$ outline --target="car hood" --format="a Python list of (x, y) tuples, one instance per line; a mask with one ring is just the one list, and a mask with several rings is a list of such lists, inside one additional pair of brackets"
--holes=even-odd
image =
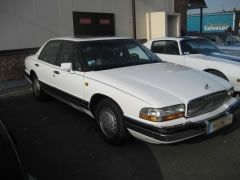
[(193, 58), (202, 59), (216, 61), (224, 63), (228, 63), (240, 66), (240, 58), (237, 56), (223, 53), (215, 52), (214, 53), (204, 54), (193, 54), (188, 56), (191, 58)]
[(212, 93), (219, 91), (226, 90), (227, 88), (231, 88), (231, 84), (226, 81), (207, 73), (182, 66), (169, 63), (163, 62), (161, 63), (140, 65), (107, 70), (91, 72), (86, 73), (86, 78), (91, 78), (103, 83), (134, 96), (154, 106), (158, 106), (159, 107), (176, 104), (183, 103), (187, 104), (187, 102), (193, 99)]

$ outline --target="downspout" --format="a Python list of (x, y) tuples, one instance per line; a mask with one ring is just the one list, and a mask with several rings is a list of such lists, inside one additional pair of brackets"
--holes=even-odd
[(135, 0), (132, 0), (132, 14), (133, 28), (133, 38), (136, 39), (137, 38), (136, 23), (136, 4)]
[(201, 6), (200, 11), (200, 33), (204, 32), (203, 31), (203, 8)]

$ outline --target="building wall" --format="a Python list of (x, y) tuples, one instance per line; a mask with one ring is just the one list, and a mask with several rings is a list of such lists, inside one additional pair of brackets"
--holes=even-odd
[(24, 71), (24, 60), (25, 58), (28, 54), (23, 53), (25, 54), (20, 53), (22, 54), (16, 54), (4, 56), (0, 56), (0, 81), (2, 80), (19, 79), (23, 77)]
[[(119, 36), (133, 37), (132, 1), (133, 0), (0, 0), (0, 75), (0, 80), (16, 79), (23, 77), (24, 67), (24, 59), (28, 54), (25, 53), (21, 54), (1, 54), (5, 50), (9, 50), (40, 47), (45, 41), (51, 38), (61, 36), (73, 36), (73, 22), (72, 11), (115, 13), (116, 35)], [(147, 39), (147, 23), (146, 14), (150, 12), (161, 12), (174, 13), (174, 0), (136, 0), (136, 12), (137, 34), (137, 39)], [(164, 24), (166, 22), (158, 22)]]
[[(133, 36), (132, 5), (131, 0), (53, 0), (0, 0), (0, 22), (1, 26), (0, 31), (0, 51), (3, 50), (29, 48), (38, 47), (50, 38), (58, 36), (72, 36), (73, 32), (72, 11), (98, 12), (115, 13), (116, 31), (116, 36), (124, 36), (131, 37)], [(174, 12), (174, 0), (136, 0), (137, 34), (137, 38), (141, 39), (146, 38), (147, 34), (146, 21), (146, 12), (157, 12), (159, 11)]]
[(112, 0), (0, 0), (0, 22), (1, 26), (0, 31), (0, 50), (16, 49), (38, 47), (50, 38), (58, 36), (72, 36), (73, 32), (72, 11), (98, 12), (115, 13), (116, 23), (116, 34), (120, 36), (128, 36), (132, 37), (133, 34), (132, 29), (132, 15), (131, 0), (125, 0), (118, 1)]
[[(136, 0), (136, 15), (137, 33), (137, 39), (147, 39), (148, 35), (148, 29), (147, 24), (148, 26), (146, 15), (153, 12), (159, 12), (174, 13), (174, 0)], [(160, 20), (158, 21), (162, 24), (166, 24), (165, 23)]]

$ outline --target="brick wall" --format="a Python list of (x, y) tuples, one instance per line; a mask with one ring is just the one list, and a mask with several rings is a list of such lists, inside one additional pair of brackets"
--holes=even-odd
[(29, 54), (17, 54), (15, 55), (1, 55), (0, 58), (0, 80), (8, 80), (19, 79), (23, 77), (24, 73), (24, 61), (25, 57)]
[(23, 78), (24, 74), (24, 61), (26, 57), (32, 54), (35, 54), (36, 52), (39, 48), (30, 48), (26, 49), (10, 50), (0, 51), (0, 81), (5, 80), (13, 80)]

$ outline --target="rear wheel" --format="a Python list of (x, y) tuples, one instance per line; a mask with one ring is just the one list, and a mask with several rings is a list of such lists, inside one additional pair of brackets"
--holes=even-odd
[(42, 91), (40, 83), (37, 76), (35, 75), (34, 74), (32, 84), (32, 88), (34, 96), (37, 100), (41, 101), (46, 99), (46, 94)]
[(120, 108), (115, 102), (110, 99), (104, 99), (97, 105), (96, 110), (96, 117), (100, 130), (100, 132), (104, 139), (108, 142), (112, 144), (120, 144), (124, 143), (128, 141), (130, 137), (129, 133), (125, 125), (123, 118), (123, 114)]

